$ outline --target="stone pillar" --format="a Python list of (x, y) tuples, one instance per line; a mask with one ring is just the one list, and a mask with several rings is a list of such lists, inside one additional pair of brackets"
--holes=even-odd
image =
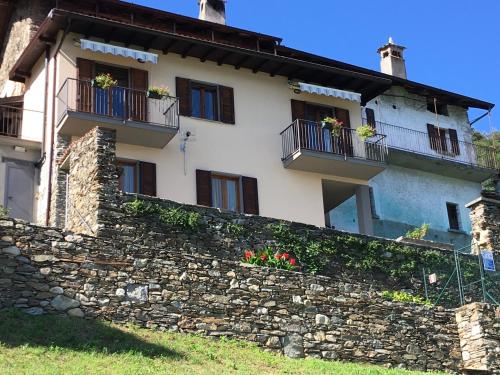
[(494, 193), (482, 193), (481, 197), (466, 205), (466, 207), (470, 209), (470, 215), (472, 227), (472, 236), (478, 243), (480, 247), (493, 251), (500, 255), (500, 196)]
[(370, 199), (369, 186), (360, 185), (356, 189), (356, 199), (358, 220), (359, 230), (360, 234), (369, 235), (373, 235), (374, 232)]
[(59, 164), (61, 158), (68, 148), (70, 144), (70, 137), (66, 136), (62, 136), (58, 134), (56, 140), (54, 160), (53, 161), (52, 190), (50, 200), (50, 212), (49, 225), (54, 227), (63, 228), (65, 224), (66, 204), (66, 182), (67, 172), (61, 169)]
[(500, 374), (500, 307), (496, 307), (481, 303), (473, 303), (457, 309), (456, 313), (456, 317), (463, 362), (462, 369), (468, 371), (482, 371), (492, 374)]
[(116, 136), (115, 131), (100, 127), (96, 127), (90, 131), (71, 145), (68, 191), (67, 218), (66, 228), (72, 231), (96, 236), (100, 234), (100, 230), (103, 226), (101, 217), (111, 209), (116, 209), (119, 190), (116, 163)]

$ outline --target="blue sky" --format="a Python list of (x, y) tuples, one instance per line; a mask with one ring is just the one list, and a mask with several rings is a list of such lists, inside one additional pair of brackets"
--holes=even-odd
[[(228, 25), (234, 26), (283, 38), (285, 45), (379, 71), (379, 59), (375, 50), (392, 36), (396, 42), (405, 45), (408, 75), (409, 79), (494, 103), (500, 107), (500, 0), (420, 0), (416, 1), (372, 0), (343, 1), (333, 0), (227, 0)], [(128, 0), (135, 3), (193, 17), (198, 17), (197, 0)], [(492, 113), (493, 127), (500, 129), (500, 108), (495, 108)], [(489, 121), (483, 120), (474, 126), (479, 130), (488, 132), (490, 128)], [(471, 120), (485, 112), (472, 110), (470, 114)]]

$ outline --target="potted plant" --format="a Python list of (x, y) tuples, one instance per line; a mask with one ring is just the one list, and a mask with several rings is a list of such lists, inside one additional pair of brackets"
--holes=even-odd
[(169, 89), (166, 87), (162, 87), (152, 86), (148, 89), (147, 94), (148, 99), (149, 98), (156, 99), (162, 99), (169, 95)]
[(363, 125), (356, 128), (356, 132), (357, 134), (363, 141), (374, 136), (376, 133), (375, 129), (372, 125), (368, 124), (367, 125)]
[(103, 73), (98, 75), (91, 81), (92, 87), (98, 87), (105, 90), (114, 87), (118, 85), (118, 82), (112, 78), (111, 74), (107, 73), (105, 74)]
[(325, 129), (332, 131), (332, 135), (337, 137), (340, 136), (341, 130), (343, 126), (343, 122), (335, 118), (329, 117), (327, 117), (323, 119), (322, 124), (322, 128)]

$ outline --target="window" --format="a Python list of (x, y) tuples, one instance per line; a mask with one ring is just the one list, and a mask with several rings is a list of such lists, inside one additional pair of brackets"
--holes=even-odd
[(460, 230), (460, 226), (459, 215), (458, 205), (454, 203), (446, 203), (449, 223), (449, 228), (452, 230)]
[(435, 105), (433, 98), (428, 98), (427, 101), (427, 109), (429, 112), (436, 113), (436, 109), (438, 115), (449, 116), (448, 109), (447, 105), (438, 101), (437, 101)]
[(246, 214), (259, 215), (258, 182), (256, 178), (243, 176), (231, 176), (220, 173), (203, 170), (196, 170), (196, 182), (197, 204), (202, 206), (215, 207), (222, 209), (238, 212), (242, 212)]
[(156, 164), (139, 161), (127, 160), (118, 160), (117, 165), (119, 180), (119, 189), (124, 192), (129, 193), (137, 193), (152, 196), (156, 196)]
[(239, 177), (232, 177), (220, 175), (214, 175), (213, 173), (211, 182), (212, 186), (212, 207), (218, 208), (236, 212), (241, 212), (240, 205), (240, 181)]
[(369, 187), (369, 193), (371, 209), (372, 217), (374, 219), (378, 219), (380, 218), (378, 214), (377, 215), (376, 206), (374, 192), (373, 187)]
[(218, 95), (218, 90), (216, 86), (211, 86), (200, 84), (194, 84), (194, 82), (191, 86), (191, 106), (192, 109), (191, 116), (215, 121), (219, 120), (217, 99)]
[(196, 82), (185, 78), (176, 77), (176, 94), (179, 99), (179, 107), (180, 115), (222, 122), (229, 124), (235, 124), (234, 97), (234, 90), (229, 87), (219, 85)]
[(138, 163), (130, 161), (118, 161), (119, 185), (119, 189), (124, 192), (129, 193), (137, 193), (138, 168)]
[(460, 155), (460, 142), (458, 139), (458, 134), (455, 129), (451, 129), (439, 128), (431, 124), (427, 124), (428, 133), (430, 144), (431, 149), (441, 154), (445, 154), (451, 156), (456, 156)]

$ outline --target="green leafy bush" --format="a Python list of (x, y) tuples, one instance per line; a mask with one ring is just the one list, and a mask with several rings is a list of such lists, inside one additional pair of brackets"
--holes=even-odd
[(357, 135), (363, 140), (373, 137), (376, 133), (376, 132), (373, 126), (371, 125), (364, 125), (357, 127), (356, 130)]
[(118, 85), (118, 81), (112, 78), (111, 74), (108, 73), (104, 74), (104, 73), (96, 76), (93, 81), (93, 85), (105, 90), (116, 86)]
[(388, 300), (391, 300), (397, 302), (406, 302), (427, 305), (429, 306), (433, 304), (432, 303), (424, 298), (420, 296), (415, 296), (409, 293), (402, 291), (383, 291), (382, 293), (382, 297)]
[(267, 227), (272, 233), (277, 243), (277, 247), (283, 252), (290, 252), (296, 255), (298, 261), (302, 264), (306, 271), (315, 274), (323, 269), (329, 262), (334, 254), (336, 254), (336, 249), (334, 243), (328, 240), (323, 240), (319, 241), (311, 240), (306, 236), (302, 236), (292, 232), (291, 228), (284, 223), (277, 224), (271, 224)]
[(180, 207), (176, 208), (166, 208), (158, 204), (152, 203), (137, 199), (133, 200), (135, 201), (125, 203), (123, 207), (126, 213), (133, 216), (155, 216), (163, 223), (170, 226), (173, 226), (189, 230), (194, 230), (200, 226), (201, 217), (199, 213), (187, 211)]
[(2, 205), (0, 205), (0, 218), (7, 217), (9, 212), (7, 208), (6, 208)]
[(429, 229), (430, 225), (426, 223), (424, 223), (419, 227), (407, 232), (405, 235), (405, 237), (414, 239), (423, 240), (427, 234)]
[(243, 236), (246, 232), (245, 228), (243, 225), (234, 223), (227, 223), (226, 225), (226, 229), (227, 233), (233, 236), (238, 237)]

